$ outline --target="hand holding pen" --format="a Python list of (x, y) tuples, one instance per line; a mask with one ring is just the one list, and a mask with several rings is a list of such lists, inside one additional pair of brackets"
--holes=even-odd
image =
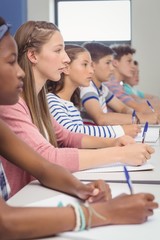
[(148, 129), (148, 122), (146, 122), (144, 126), (142, 137), (142, 143), (146, 142), (145, 141), (146, 134)]
[(137, 111), (133, 110), (132, 115), (132, 123), (133, 125), (136, 121), (136, 112)]
[(126, 181), (128, 185), (130, 192), (130, 194), (133, 194), (133, 188), (130, 176), (128, 171), (126, 167), (127, 166), (124, 166), (124, 170)]
[(153, 107), (149, 101), (147, 99), (146, 101), (152, 112), (156, 112), (155, 111)]

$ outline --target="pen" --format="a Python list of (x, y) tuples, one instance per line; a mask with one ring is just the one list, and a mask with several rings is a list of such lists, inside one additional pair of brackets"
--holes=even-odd
[(142, 137), (142, 143), (146, 142), (145, 141), (146, 134), (148, 129), (148, 122), (146, 122), (144, 126)]
[(128, 185), (130, 192), (130, 194), (133, 194), (133, 188), (130, 176), (128, 171), (126, 167), (127, 166), (124, 166), (124, 170), (126, 181)]
[(137, 111), (133, 110), (132, 115), (132, 124), (134, 124), (136, 119), (136, 112)]
[(155, 111), (153, 107), (149, 101), (147, 99), (146, 101), (152, 112), (156, 112)]

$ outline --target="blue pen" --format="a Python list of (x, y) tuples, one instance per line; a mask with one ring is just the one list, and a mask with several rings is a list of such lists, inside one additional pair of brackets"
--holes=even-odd
[(147, 99), (146, 101), (152, 112), (156, 112), (155, 111), (153, 107), (149, 101)]
[(131, 194), (133, 194), (133, 189), (131, 179), (128, 171), (125, 165), (124, 167), (124, 171), (126, 179), (126, 181), (127, 183)]
[(132, 115), (132, 124), (134, 124), (136, 119), (136, 112), (137, 111), (133, 110)]
[(146, 142), (145, 141), (146, 134), (148, 129), (148, 122), (146, 122), (144, 126), (142, 137), (142, 143)]

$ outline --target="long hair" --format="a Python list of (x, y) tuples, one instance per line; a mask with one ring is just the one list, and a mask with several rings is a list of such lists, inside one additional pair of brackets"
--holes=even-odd
[[(66, 44), (65, 46), (65, 50), (70, 59), (70, 64), (75, 60), (80, 53), (88, 51), (83, 47), (79, 45), (73, 44)], [(58, 94), (63, 88), (65, 83), (65, 75), (63, 72), (61, 75), (61, 79), (59, 81), (55, 82), (48, 80), (47, 82), (47, 86), (48, 92), (50, 92), (54, 94)], [(71, 97), (71, 101), (76, 107), (80, 108), (81, 106), (80, 93), (80, 89), (78, 88), (76, 88)]]
[(43, 21), (28, 21), (20, 27), (17, 31), (15, 35), (15, 40), (17, 44), (18, 48), (18, 62), (21, 67), (25, 72), (23, 96), (26, 103), (30, 111), (33, 123), (37, 126), (41, 134), (46, 138), (45, 129), (47, 131), (49, 138), (50, 143), (55, 146), (57, 146), (57, 143), (51, 120), (51, 116), (49, 111), (48, 104), (46, 98), (46, 94), (45, 87), (42, 88), (37, 97), (34, 75), (32, 69), (32, 64), (29, 60), (27, 56), (27, 51), (32, 48), (39, 53), (42, 47), (52, 36), (55, 32), (60, 30), (52, 23), (47, 22)]

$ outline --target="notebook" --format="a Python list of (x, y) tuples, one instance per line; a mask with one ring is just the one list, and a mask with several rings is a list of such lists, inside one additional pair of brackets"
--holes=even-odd
[[(160, 135), (160, 131), (159, 127), (151, 127), (149, 126), (147, 131), (146, 133), (145, 142), (148, 143), (156, 143), (158, 140)], [(135, 137), (135, 141), (138, 142), (142, 142), (142, 138), (143, 132), (144, 127), (141, 128), (141, 133), (140, 133)]]
[[(101, 166), (102, 167), (94, 168), (90, 169), (81, 171), (79, 172), (88, 173), (97, 173), (114, 172), (123, 172), (124, 170), (123, 166), (125, 165), (121, 163), (116, 163), (114, 164), (109, 164)], [(151, 164), (147, 162), (146, 163), (140, 166), (134, 166), (126, 165), (128, 171), (140, 171), (153, 170), (154, 168), (155, 167)]]

